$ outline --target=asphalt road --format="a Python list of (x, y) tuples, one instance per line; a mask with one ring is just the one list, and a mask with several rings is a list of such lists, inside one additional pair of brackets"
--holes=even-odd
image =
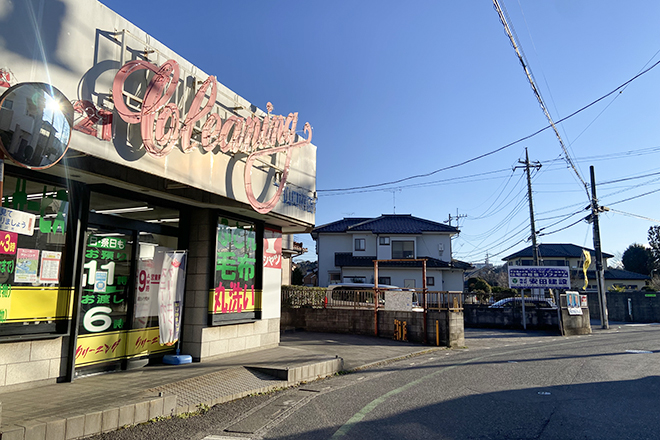
[(629, 325), (607, 331), (596, 330), (593, 335), (567, 338), (507, 331), (467, 331), (467, 349), (446, 350), (394, 362), (371, 369), (334, 377), (268, 395), (251, 397), (213, 408), (202, 416), (153, 423), (95, 437), (99, 439), (199, 439), (216, 440), (228, 438), (275, 439), (580, 439), (659, 439), (660, 369), (660, 325)]

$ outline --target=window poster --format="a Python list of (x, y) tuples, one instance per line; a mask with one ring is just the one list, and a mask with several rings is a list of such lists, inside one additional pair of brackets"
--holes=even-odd
[(62, 253), (61, 252), (47, 251), (42, 251), (39, 280), (42, 283), (57, 283), (59, 279), (60, 265)]
[(255, 292), (256, 238), (256, 229), (254, 224), (225, 219), (220, 219), (217, 229), (215, 285), (211, 300), (210, 311), (215, 314), (225, 314), (249, 312), (254, 312), (260, 308), (260, 292)]
[(136, 287), (136, 293), (135, 316), (140, 322), (146, 322), (145, 318), (158, 316), (158, 293), (161, 274), (165, 252), (173, 250), (166, 247), (159, 246), (152, 249), (153, 253), (148, 256), (142, 257), (138, 260)]
[(130, 273), (130, 256), (131, 248), (126, 236), (103, 237), (103, 236), (90, 235), (85, 253), (84, 273), (82, 283), (81, 310), (82, 316), (80, 334), (97, 333), (108, 331), (119, 331), (124, 329), (127, 323), (128, 281)]
[(266, 228), (264, 231), (263, 267), (268, 268), (281, 269), (282, 257), (282, 234), (278, 231)]
[(14, 283), (36, 283), (38, 280), (39, 255), (40, 251), (35, 249), (26, 249), (18, 248), (17, 251), (16, 262), (14, 274)]

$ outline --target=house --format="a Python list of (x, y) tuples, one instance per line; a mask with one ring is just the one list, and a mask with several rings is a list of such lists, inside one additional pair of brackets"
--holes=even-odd
[[(583, 266), (584, 262), (584, 251), (588, 251), (591, 256), (591, 263), (587, 271), (588, 285), (586, 291), (597, 291), (597, 286), (595, 262), (595, 251), (590, 249), (572, 244), (539, 244), (540, 266), (568, 266), (571, 270), (571, 281), (573, 289), (581, 289), (584, 284)], [(607, 259), (612, 258), (613, 254), (602, 253), (603, 261), (605, 284), (605, 289), (609, 290), (614, 287), (622, 287), (626, 290), (640, 290), (651, 277), (620, 269), (607, 268)], [(503, 258), (509, 266), (530, 266), (534, 265), (532, 245), (528, 247)]]
[[(471, 264), (451, 259), (451, 238), (460, 232), (457, 228), (441, 223), (415, 217), (409, 214), (385, 214), (375, 218), (345, 218), (313, 229), (312, 236), (315, 241), (318, 257), (318, 282), (320, 287), (343, 282), (355, 282), (374, 283), (374, 260), (403, 260), (426, 259), (426, 284), (430, 291), (463, 291), (463, 274), (465, 269), (471, 268)], [(422, 261), (390, 261), (379, 263), (378, 283), (410, 288), (423, 288)]]
[(307, 249), (303, 247), (303, 243), (294, 241), (294, 234), (283, 234), (281, 242), (281, 256), (282, 278), (281, 285), (290, 285), (292, 272), (294, 267), (293, 262), (293, 258), (301, 255), (307, 251)]

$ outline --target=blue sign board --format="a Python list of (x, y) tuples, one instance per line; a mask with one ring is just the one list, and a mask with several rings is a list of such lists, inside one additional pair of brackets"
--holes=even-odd
[(516, 289), (570, 289), (570, 273), (568, 267), (536, 266), (508, 266), (509, 287)]

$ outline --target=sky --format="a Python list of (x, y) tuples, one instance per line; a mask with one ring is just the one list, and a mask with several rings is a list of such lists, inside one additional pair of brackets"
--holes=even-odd
[[(532, 170), (532, 196), (539, 243), (568, 243), (593, 248), (592, 225), (582, 220), (587, 214), (590, 166), (594, 167), (599, 203), (611, 209), (599, 216), (603, 251), (619, 257), (631, 243), (647, 244), (647, 231), (660, 217), (660, 66), (653, 67), (660, 59), (660, 1), (625, 2), (606, 0), (500, 0), (539, 92), (554, 122), (569, 117), (556, 125), (573, 167), (548, 123), (491, 1), (396, 1), (386, 0), (280, 1), (170, 0), (152, 1), (104, 0), (100, 1), (261, 109), (272, 101), (275, 114), (299, 113), (299, 128), (307, 121), (313, 126), (313, 142), (317, 147), (317, 227), (347, 217), (376, 217), (386, 213), (407, 214), (439, 222), (450, 222), (461, 231), (452, 244), (453, 257), (466, 262), (502, 264), (502, 258), (531, 244), (526, 174), (520, 163), (528, 150), (529, 160), (542, 166)], [(295, 236), (310, 251), (298, 259), (316, 260), (314, 240), (306, 233)], [(363, 187), (396, 181), (400, 183), (368, 188)]]

